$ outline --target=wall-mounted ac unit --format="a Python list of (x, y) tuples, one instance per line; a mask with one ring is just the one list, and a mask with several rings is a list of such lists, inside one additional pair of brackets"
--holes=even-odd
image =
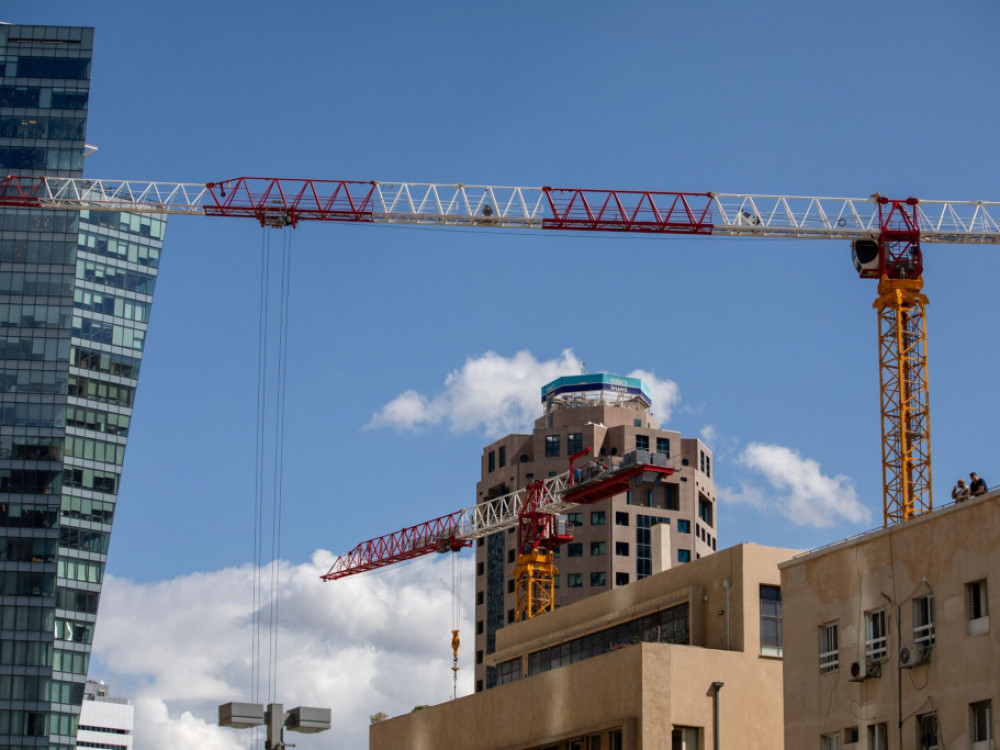
[(850, 669), (850, 681), (855, 682), (861, 682), (869, 679), (881, 677), (881, 661), (866, 660), (865, 662), (852, 662)]
[(906, 668), (911, 668), (929, 663), (931, 658), (932, 645), (928, 644), (915, 644), (913, 648), (905, 647), (901, 648), (899, 658), (901, 667)]

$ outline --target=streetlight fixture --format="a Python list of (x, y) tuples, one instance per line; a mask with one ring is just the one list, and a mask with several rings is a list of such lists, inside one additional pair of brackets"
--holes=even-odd
[(241, 729), (266, 726), (265, 750), (284, 750), (295, 745), (284, 743), (283, 733), (285, 728), (302, 733), (316, 733), (328, 730), (331, 726), (331, 712), (330, 708), (304, 707), (296, 707), (285, 713), (282, 704), (258, 704), (231, 702), (219, 706), (219, 726)]

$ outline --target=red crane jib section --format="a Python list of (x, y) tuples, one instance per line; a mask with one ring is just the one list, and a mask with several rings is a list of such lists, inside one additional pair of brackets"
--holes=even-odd
[(456, 551), (472, 545), (472, 540), (456, 538), (463, 513), (459, 511), (418, 525), (406, 528), (391, 534), (362, 542), (350, 552), (339, 557), (329, 571), (322, 578), (329, 581), (364, 572), (432, 553)]

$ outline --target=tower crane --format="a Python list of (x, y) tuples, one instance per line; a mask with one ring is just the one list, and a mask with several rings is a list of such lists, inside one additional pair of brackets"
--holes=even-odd
[(609, 463), (594, 462), (581, 469), (573, 465), (592, 451), (589, 447), (569, 457), (569, 470), (556, 476), (537, 480), (523, 488), (415, 526), (362, 542), (349, 552), (337, 558), (322, 579), (331, 581), (431, 553), (456, 551), (492, 534), (517, 527), (517, 557), (514, 575), (516, 590), (515, 620), (527, 619), (553, 609), (555, 580), (554, 549), (572, 539), (567, 522), (557, 515), (578, 506), (595, 503), (622, 493), (635, 486), (657, 484), (675, 472), (664, 456), (636, 449), (620, 457), (603, 458)]
[(521, 229), (842, 240), (851, 243), (854, 263), (860, 277), (878, 280), (876, 308), (878, 325), (884, 525), (905, 521), (932, 510), (930, 433), (922, 247), (923, 243), (1000, 244), (1000, 202), (891, 199), (875, 194), (867, 198), (845, 198), (721, 193), (623, 190), (242, 177), (203, 184), (62, 178), (8, 177), (0, 181), (0, 206), (255, 218), (264, 226), (287, 227), (305, 220)]

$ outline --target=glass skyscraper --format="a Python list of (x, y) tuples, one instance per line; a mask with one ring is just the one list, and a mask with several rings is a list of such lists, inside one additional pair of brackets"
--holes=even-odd
[[(74, 747), (131, 413), (165, 225), (165, 220), (119, 213), (0, 209), (0, 750)], [(91, 28), (8, 25), (0, 25), (0, 174), (27, 178), (43, 176), (82, 177), (93, 36)]]

